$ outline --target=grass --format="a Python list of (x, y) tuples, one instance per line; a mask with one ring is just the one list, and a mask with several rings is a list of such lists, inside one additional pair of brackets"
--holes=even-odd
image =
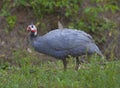
[(120, 88), (120, 61), (106, 62), (106, 64), (104, 65), (97, 64), (97, 62), (96, 60), (89, 62), (91, 63), (85, 64), (85, 63), (81, 65), (82, 67), (77, 71), (74, 70), (74, 65), (73, 60), (70, 60), (69, 65), (69, 67), (65, 73), (63, 70), (62, 62), (58, 60), (59, 61), (53, 62), (47, 61), (43, 63), (43, 62), (38, 63), (40, 64), (34, 65), (30, 62), (34, 60), (33, 59), (29, 57), (27, 59), (26, 57), (19, 60), (19, 61), (21, 65), (19, 66), (14, 66), (9, 64), (8, 63), (6, 68), (2, 68), (2, 66), (0, 66), (0, 88)]

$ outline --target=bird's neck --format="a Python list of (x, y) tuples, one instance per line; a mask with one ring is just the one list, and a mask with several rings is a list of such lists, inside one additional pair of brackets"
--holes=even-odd
[(30, 43), (33, 47), (34, 44), (35, 39), (36, 41), (37, 35), (34, 35), (33, 33), (30, 33), (29, 40)]
[(37, 35), (31, 35), (30, 33), (30, 39), (33, 40), (37, 38)]

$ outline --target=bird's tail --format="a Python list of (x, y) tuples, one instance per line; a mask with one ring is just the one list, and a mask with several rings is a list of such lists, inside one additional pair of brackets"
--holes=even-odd
[(104, 56), (100, 50), (97, 54), (103, 58), (104, 58)]
[(96, 53), (103, 58), (104, 58), (104, 56), (98, 47), (95, 45), (96, 47)]
[[(105, 56), (104, 56), (100, 50), (98, 50), (100, 51), (96, 53), (101, 57), (101, 62), (99, 63), (104, 64), (106, 61)], [(99, 49), (99, 48), (98, 47), (98, 49)]]

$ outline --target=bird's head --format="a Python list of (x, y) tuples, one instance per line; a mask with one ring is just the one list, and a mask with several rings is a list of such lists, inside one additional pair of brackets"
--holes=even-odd
[(27, 31), (30, 31), (31, 33), (31, 35), (36, 36), (37, 36), (37, 29), (35, 25), (33, 24), (32, 24), (27, 27)]

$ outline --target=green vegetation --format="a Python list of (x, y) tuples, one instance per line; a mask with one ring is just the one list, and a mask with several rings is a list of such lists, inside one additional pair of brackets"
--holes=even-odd
[[(18, 61), (20, 65), (21, 66), (11, 66), (9, 63), (4, 69), (1, 65), (0, 68), (0, 78), (1, 76), (0, 83), (0, 87), (3, 88), (69, 88), (67, 87), (72, 88), (119, 88), (120, 86), (120, 80), (119, 82), (120, 76), (120, 61), (108, 62), (104, 65), (97, 64), (97, 60), (94, 60), (94, 63), (92, 62), (88, 64), (82, 64), (80, 69), (77, 71), (74, 70), (74, 65), (72, 58), (70, 61), (68, 70), (65, 73), (63, 70), (62, 63), (61, 61), (51, 62), (48, 61), (39, 63), (40, 64), (32, 65), (34, 64), (30, 62), (37, 59), (28, 57), (24, 57), (16, 61)], [(19, 55), (18, 58), (20, 57)], [(15, 57), (16, 59), (16, 56)]]
[(10, 16), (6, 19), (10, 30), (13, 30), (16, 22), (16, 16)]

